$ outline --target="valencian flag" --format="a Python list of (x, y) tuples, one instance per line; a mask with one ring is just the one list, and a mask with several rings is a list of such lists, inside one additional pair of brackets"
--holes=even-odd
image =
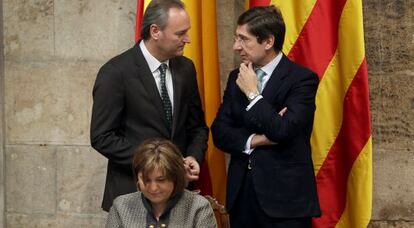
[[(193, 60), (197, 72), (198, 84), (208, 126), (211, 125), (219, 107), (221, 101), (220, 92), (220, 79), (218, 62), (216, 20), (216, 0), (183, 0), (191, 21), (191, 28), (189, 32), (191, 43), (185, 46), (184, 55)], [(196, 187), (200, 189), (202, 195), (211, 195), (217, 199), (223, 205), (225, 201), (226, 171), (224, 154), (214, 147), (211, 135), (209, 136), (208, 149), (205, 156), (205, 160), (201, 167), (200, 179), (196, 182)], [(151, 0), (137, 0), (136, 29), (136, 41), (140, 39), (141, 22), (144, 10)]]
[(364, 47), (362, 4), (361, 0), (310, 0), (306, 1), (284, 0), (250, 0), (245, 7), (262, 6), (273, 4), (280, 8), (286, 24), (286, 36), (283, 51), (290, 59), (311, 69), (319, 75), (320, 82), (316, 97), (316, 110), (311, 140), (312, 154), (317, 182), (318, 194), (322, 212), (322, 217), (313, 219), (313, 227), (325, 228), (330, 227), (353, 228), (366, 227), (370, 221), (372, 204), (372, 144), (368, 90), (368, 78)]

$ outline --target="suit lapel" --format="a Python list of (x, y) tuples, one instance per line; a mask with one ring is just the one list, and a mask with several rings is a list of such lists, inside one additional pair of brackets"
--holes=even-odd
[(178, 119), (181, 107), (182, 95), (182, 89), (184, 82), (182, 76), (181, 78), (182, 74), (180, 67), (177, 66), (175, 59), (170, 59), (170, 68), (172, 77), (174, 96), (173, 114), (172, 135), (174, 135), (176, 126), (177, 122), (178, 124)]
[(288, 75), (289, 66), (290, 64), (290, 60), (284, 55), (283, 55), (281, 60), (273, 72), (266, 85), (263, 91), (262, 92), (262, 96), (268, 100), (270, 101), (274, 99), (274, 98), (277, 94), (277, 92), (282, 84), (283, 79)]
[[(139, 42), (137, 42), (137, 43), (134, 47), (134, 57), (135, 55), (134, 61), (137, 67), (137, 75), (139, 79), (140, 79), (143, 85), (143, 86), (151, 100), (164, 122), (164, 126), (168, 126), (167, 125), (167, 121), (166, 118), (164, 114), (164, 108), (163, 110), (162, 100), (155, 82), (152, 72), (151, 72), (139, 46)], [(164, 128), (167, 129), (166, 127)]]

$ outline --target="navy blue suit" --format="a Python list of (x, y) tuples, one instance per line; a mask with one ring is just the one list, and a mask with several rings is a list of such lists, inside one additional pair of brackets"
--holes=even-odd
[[(214, 142), (217, 147), (231, 155), (231, 159), (228, 171), (227, 196), (227, 207), (230, 212), (239, 204), (234, 204), (238, 200), (240, 190), (248, 173), (259, 206), (264, 213), (271, 218), (308, 218), (321, 215), (317, 196), (314, 172), (311, 156), (310, 138), (312, 129), (315, 109), (315, 98), (319, 79), (315, 73), (290, 61), (287, 57), (283, 56), (280, 62), (273, 72), (262, 93), (263, 98), (246, 111), (249, 102), (245, 95), (236, 84), (238, 69), (231, 71), (221, 106), (211, 128)], [(278, 143), (277, 145), (256, 147), (250, 156), (242, 152), (249, 137), (253, 133), (266, 135), (268, 139)], [(283, 117), (277, 113), (285, 107), (289, 108)], [(247, 169), (249, 159), (251, 163), (251, 169)]]

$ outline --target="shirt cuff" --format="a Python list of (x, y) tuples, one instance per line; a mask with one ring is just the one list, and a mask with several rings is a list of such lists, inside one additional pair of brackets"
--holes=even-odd
[(257, 97), (250, 102), (246, 109), (246, 111), (249, 111), (254, 104), (258, 101), (264, 97), (262, 95), (258, 95)]
[(250, 147), (251, 143), (251, 141), (253, 137), (255, 134), (251, 134), (253, 135), (250, 135), (245, 145), (245, 150), (244, 148), (243, 153), (250, 155), (254, 149), (253, 147), (253, 149)]

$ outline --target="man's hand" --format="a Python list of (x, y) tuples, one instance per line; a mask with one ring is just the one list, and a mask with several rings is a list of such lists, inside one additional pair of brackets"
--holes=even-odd
[(245, 95), (248, 96), (250, 92), (258, 91), (257, 90), (257, 77), (254, 70), (253, 69), (252, 63), (247, 64), (243, 63), (240, 64), (240, 65), (238, 77), (236, 81), (236, 83)]
[(260, 146), (272, 145), (276, 145), (277, 143), (270, 140), (263, 134), (258, 135), (257, 133), (256, 135), (254, 135), (251, 141), (251, 148), (254, 148)]
[[(274, 142), (268, 139), (264, 134), (259, 134), (261, 135), (255, 134), (257, 135), (254, 135), (251, 141), (251, 148), (258, 147), (258, 146), (273, 145), (277, 144), (277, 142)], [(277, 113), (282, 117), (287, 111), (288, 110), (287, 107), (285, 107)]]
[(193, 156), (189, 156), (185, 158), (184, 159), (184, 164), (186, 172), (186, 177), (189, 182), (193, 181), (198, 180), (200, 171), (200, 167), (198, 163), (194, 157)]
[(284, 115), (287, 111), (287, 107), (285, 107), (280, 111), (278, 113), (282, 118)]

